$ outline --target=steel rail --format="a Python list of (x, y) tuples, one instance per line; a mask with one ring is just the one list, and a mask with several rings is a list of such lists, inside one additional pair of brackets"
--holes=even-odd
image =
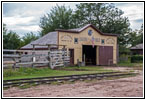
[(55, 78), (68, 77), (78, 76), (89, 75), (94, 75), (103, 74), (107, 74), (118, 73), (122, 73), (120, 72), (104, 72), (102, 73), (96, 73), (90, 74), (86, 74), (72, 75), (60, 76), (56, 76), (42, 77), (30, 78), (16, 79), (7, 80), (3, 80), (3, 82), (16, 81), (27, 80), (40, 79), (51, 78)]
[(20, 85), (18, 84), (31, 83), (37, 83), (35, 82), (42, 83), (48, 82), (51, 83), (49, 82), (61, 81), (74, 80), (85, 79), (92, 78), (90, 79), (94, 78), (98, 78), (101, 79), (107, 77), (107, 78), (110, 77), (116, 77), (121, 76), (132, 75), (136, 73), (123, 73), (119, 74), (106, 74), (108, 75), (104, 74), (102, 74), (98, 75), (100, 74), (96, 75), (95, 74), (93, 75), (86, 75), (86, 78), (84, 74), (84, 78), (83, 75), (79, 76), (75, 76), (66, 78), (67, 77), (62, 77), (58, 79), (57, 78), (51, 79), (47, 79), (43, 78), (45, 79), (33, 80), (26, 81), (14, 82), (9, 82), (2, 84), (5, 86), (12, 85), (16, 85), (16, 84)]

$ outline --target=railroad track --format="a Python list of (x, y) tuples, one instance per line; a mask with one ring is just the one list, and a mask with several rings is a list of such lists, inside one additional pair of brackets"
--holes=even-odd
[(56, 82), (60, 82), (60, 83), (64, 81), (72, 81), (81, 80), (92, 79), (96, 79), (94, 78), (99, 79), (101, 79), (111, 77), (117, 77), (130, 75), (134, 75), (136, 73), (131, 73), (115, 72), (106, 72), (104, 73), (99, 73), (89, 74), (75, 75), (59, 76), (46, 77), (30, 78), (21, 79), (5, 80), (3, 82), (3, 86), (6, 87), (17, 85), (19, 85), (27, 83), (31, 84), (32, 83), (38, 84), (47, 83)]

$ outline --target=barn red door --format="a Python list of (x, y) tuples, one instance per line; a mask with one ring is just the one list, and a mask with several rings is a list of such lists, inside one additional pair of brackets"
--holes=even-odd
[(112, 65), (113, 63), (113, 47), (111, 46), (99, 46), (99, 65), (110, 65), (108, 64)]
[(73, 65), (74, 65), (74, 49), (69, 49), (70, 53), (70, 64)]

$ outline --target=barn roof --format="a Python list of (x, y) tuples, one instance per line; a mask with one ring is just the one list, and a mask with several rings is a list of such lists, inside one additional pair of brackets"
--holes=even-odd
[[(49, 32), (49, 33), (38, 39), (34, 41), (33, 41), (30, 43), (22, 47), (21, 49), (32, 49), (33, 48), (32, 44), (42, 45), (51, 44), (57, 44), (57, 32)], [(49, 48), (46, 46), (37, 46), (34, 48)]]
[(136, 49), (143, 49), (143, 43), (141, 44), (139, 44), (135, 46), (130, 48), (131, 50)]
[(94, 25), (90, 24), (85, 25), (84, 27), (72, 29), (66, 29), (68, 30), (64, 29), (56, 29), (56, 31), (65, 32), (78, 33), (79, 33), (88, 28), (88, 27), (92, 27), (94, 29), (102, 35), (113, 36), (117, 36), (117, 34), (105, 33), (104, 33), (97, 29)]
[[(84, 30), (88, 28), (88, 27), (92, 27), (94, 29), (102, 35), (113, 36), (118, 36), (116, 34), (104, 33), (103, 33), (96, 28), (96, 27), (91, 24), (88, 24), (84, 26), (84, 27), (72, 29), (66, 29), (68, 30), (62, 29), (56, 29), (56, 31), (54, 32), (50, 32), (42, 37), (34, 41), (33, 41), (30, 43), (20, 48), (21, 50), (25, 50), (32, 49), (33, 48), (32, 44), (43, 45), (49, 44), (53, 44), (57, 45), (57, 41), (58, 37), (57, 31), (62, 32), (77, 33), (79, 33)], [(47, 46), (36, 46), (34, 47), (40, 49), (49, 48)]]

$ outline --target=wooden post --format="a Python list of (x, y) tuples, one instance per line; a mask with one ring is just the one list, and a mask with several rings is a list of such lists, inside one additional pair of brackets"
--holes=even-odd
[(16, 58), (13, 58), (14, 64), (12, 65), (12, 69), (15, 69), (16, 63)]
[[(21, 55), (24, 55), (20, 53), (22, 52), (19, 52), (18, 63), (21, 63)], [(19, 67), (20, 69), (20, 66)]]
[(33, 49), (32, 56), (33, 54), (32, 59), (32, 67), (34, 68), (35, 56), (35, 45), (33, 45)]
[(64, 61), (65, 57), (65, 46), (63, 46), (63, 64), (65, 68), (65, 59)]
[(52, 65), (51, 61), (50, 50), (50, 46), (48, 44), (48, 58), (49, 64), (48, 62), (48, 67), (51, 67), (51, 63)]
[(85, 59), (85, 53), (84, 56), (84, 65), (87, 65), (85, 64), (86, 60), (85, 62), (86, 57)]

